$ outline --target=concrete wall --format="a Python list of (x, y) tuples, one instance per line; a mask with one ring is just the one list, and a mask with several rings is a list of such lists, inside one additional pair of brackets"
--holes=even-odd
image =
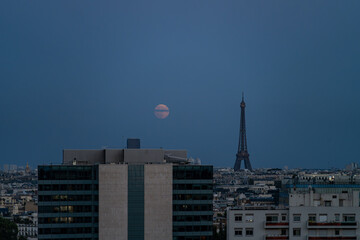
[(183, 150), (174, 150), (152, 149), (111, 149), (89, 150), (63, 150), (63, 165), (72, 165), (75, 160), (77, 165), (91, 165), (95, 164), (116, 163), (164, 163), (164, 154), (182, 158), (187, 158), (187, 151)]
[(164, 150), (160, 149), (124, 149), (124, 161), (127, 163), (145, 163), (149, 162), (156, 163), (160, 163), (164, 162)]
[(127, 235), (128, 227), (128, 166), (124, 164), (107, 164), (105, 165), (99, 165), (99, 240), (127, 240), (128, 234)]
[(124, 150), (122, 149), (105, 149), (105, 163), (120, 163), (124, 162)]
[(145, 240), (168, 240), (172, 239), (172, 164), (146, 164), (144, 171), (144, 195), (145, 203), (144, 201), (145, 227), (144, 232)]
[(74, 160), (76, 160), (76, 164), (79, 165), (85, 165), (90, 164), (90, 165), (94, 164), (105, 163), (105, 154), (104, 150), (63, 150), (63, 164), (66, 165), (72, 165)]
[[(260, 240), (264, 240), (266, 235), (272, 236), (281, 234), (281, 229), (265, 229), (264, 226), (266, 219), (266, 215), (278, 215), (278, 222), (288, 222), (288, 210), (235, 210), (227, 209), (227, 240), (245, 239)], [(235, 236), (235, 229), (242, 229), (243, 236)], [(253, 236), (246, 236), (246, 229), (253, 229)], [(235, 215), (242, 215), (242, 221), (235, 222)], [(246, 215), (253, 215), (253, 222), (246, 221)], [(286, 220), (283, 221), (281, 217), (282, 215), (286, 215)], [(288, 234), (288, 228), (287, 231)]]
[(164, 153), (168, 155), (174, 156), (182, 158), (187, 158), (187, 151), (185, 150), (164, 150)]

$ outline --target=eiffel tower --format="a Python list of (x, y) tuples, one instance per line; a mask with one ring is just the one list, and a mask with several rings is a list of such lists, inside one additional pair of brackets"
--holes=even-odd
[(240, 105), (241, 109), (240, 129), (240, 134), (239, 138), (238, 151), (236, 155), (236, 161), (234, 167), (234, 171), (239, 171), (241, 167), (241, 161), (244, 160), (245, 169), (252, 171), (252, 169), (249, 158), (249, 154), (247, 150), (246, 130), (245, 125), (245, 109), (244, 94), (242, 94), (242, 101)]

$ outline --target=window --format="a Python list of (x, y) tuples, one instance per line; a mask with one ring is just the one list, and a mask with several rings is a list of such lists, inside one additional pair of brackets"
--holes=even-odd
[(340, 235), (340, 230), (336, 229), (335, 231), (335, 235)]
[(253, 236), (253, 228), (246, 228), (246, 236)]
[(301, 236), (301, 229), (299, 228), (294, 228), (293, 231), (293, 236)]
[(286, 214), (282, 214), (281, 219), (283, 220), (281, 221), (286, 221), (287, 217)]
[(245, 217), (245, 221), (248, 222), (253, 222), (254, 220), (254, 215), (252, 214), (246, 214)]
[(335, 221), (338, 222), (340, 221), (340, 214), (335, 214)]
[(287, 230), (285, 229), (281, 229), (281, 234), (282, 236), (286, 236), (287, 234)]
[(344, 214), (343, 217), (343, 221), (346, 222), (355, 222), (355, 214)]
[(331, 201), (325, 201), (324, 204), (325, 202), (325, 207), (331, 207)]
[(294, 214), (293, 217), (293, 221), (296, 222), (300, 222), (301, 220), (301, 215), (299, 214)]
[(235, 214), (235, 221), (237, 222), (241, 222), (242, 220), (242, 214)]
[(266, 217), (266, 221), (269, 222), (278, 222), (278, 216), (276, 215), (267, 215)]
[(235, 236), (242, 236), (242, 228), (235, 228)]
[(308, 221), (311, 222), (316, 222), (316, 214), (309, 214), (308, 217)]
[(320, 214), (319, 217), (319, 222), (327, 222), (327, 214)]

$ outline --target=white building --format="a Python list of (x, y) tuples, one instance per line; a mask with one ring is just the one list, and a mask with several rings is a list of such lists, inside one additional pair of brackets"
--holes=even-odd
[(321, 240), (330, 239), (343, 239), (354, 240), (359, 239), (360, 234), (359, 223), (360, 218), (359, 193), (359, 189), (344, 188), (344, 186), (330, 185), (316, 189), (310, 188), (306, 189), (292, 189), (289, 194), (289, 206), (278, 209), (274, 207), (270, 208), (258, 207), (259, 208), (245, 206), (240, 209), (227, 209), (227, 240), (244, 239), (264, 240), (271, 239)]
[(17, 224), (18, 228), (18, 235), (21, 236), (32, 238), (37, 238), (38, 232), (38, 226), (34, 224)]

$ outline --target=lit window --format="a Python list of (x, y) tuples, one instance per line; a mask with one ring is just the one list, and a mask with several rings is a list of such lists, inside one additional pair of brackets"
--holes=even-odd
[(253, 222), (254, 220), (254, 215), (252, 214), (246, 214), (245, 217), (245, 221), (248, 222)]
[(319, 222), (327, 222), (327, 214), (320, 214), (319, 217)]

